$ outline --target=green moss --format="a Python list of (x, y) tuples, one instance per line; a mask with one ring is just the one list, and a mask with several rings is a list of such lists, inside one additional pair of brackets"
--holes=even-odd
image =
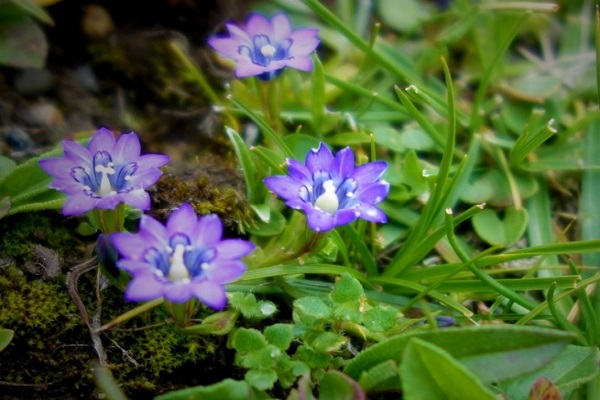
[(151, 213), (164, 220), (174, 209), (184, 202), (189, 202), (200, 215), (215, 213), (221, 218), (225, 226), (233, 228), (243, 224), (252, 224), (252, 214), (244, 192), (240, 177), (236, 170), (218, 157), (213, 156), (203, 158), (202, 163), (187, 163), (183, 165), (176, 165), (169, 168), (165, 174), (156, 184), (155, 191), (152, 195), (154, 205)]

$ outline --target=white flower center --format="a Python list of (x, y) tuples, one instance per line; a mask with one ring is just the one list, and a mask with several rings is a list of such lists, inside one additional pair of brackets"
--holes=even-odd
[(315, 204), (315, 208), (324, 211), (328, 213), (333, 214), (338, 210), (339, 204), (339, 200), (336, 193), (336, 189), (332, 180), (328, 180), (323, 183), (323, 188), (324, 192), (316, 199)]
[(106, 165), (107, 166), (101, 165), (95, 165), (95, 172), (98, 172), (102, 174), (98, 195), (103, 196), (108, 194), (113, 191), (111, 184), (108, 178), (108, 175), (112, 175), (116, 173), (113, 167), (113, 163), (111, 162)]
[(260, 50), (263, 56), (266, 57), (271, 57), (275, 54), (276, 50), (272, 45), (268, 44), (262, 46)]
[(173, 253), (169, 258), (170, 266), (169, 270), (168, 279), (174, 282), (182, 280), (189, 279), (190, 275), (184, 261), (183, 256), (185, 252), (185, 246), (182, 244), (177, 244)]

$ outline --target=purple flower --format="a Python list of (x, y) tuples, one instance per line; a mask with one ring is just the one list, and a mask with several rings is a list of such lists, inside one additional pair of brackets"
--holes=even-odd
[(372, 162), (354, 167), (354, 154), (348, 146), (334, 155), (323, 142), (318, 149), (312, 149), (307, 155), (304, 165), (292, 159), (287, 159), (289, 175), (272, 176), (264, 180), (267, 187), (273, 192), (284, 199), (289, 207), (306, 212), (309, 227), (314, 231), (327, 231), (339, 226), (348, 224), (359, 218), (374, 222), (387, 222), (387, 217), (376, 205), (386, 197), (389, 191), (389, 183), (381, 178), (387, 166), (387, 162)]
[(213, 37), (208, 40), (208, 44), (225, 58), (233, 59), (237, 64), (235, 72), (238, 78), (256, 76), (260, 79), (269, 80), (281, 73), (285, 67), (293, 68), (303, 71), (311, 71), (313, 67), (311, 55), (321, 41), (317, 37), (319, 29), (311, 28), (292, 30), (288, 17), (283, 13), (278, 13), (273, 15), (270, 22), (264, 15), (254, 13), (248, 18), (245, 27), (239, 27), (233, 24), (225, 24), (229, 33), (229, 37)]
[(67, 196), (62, 211), (64, 215), (78, 215), (94, 209), (113, 209), (122, 202), (142, 210), (150, 209), (150, 198), (145, 189), (155, 183), (163, 173), (158, 169), (170, 160), (167, 155), (154, 154), (140, 156), (140, 141), (134, 132), (121, 135), (117, 141), (111, 131), (101, 127), (93, 136), (87, 147), (73, 141), (63, 141), (64, 157), (39, 160), (40, 167), (54, 178), (49, 187), (65, 192)]
[(132, 278), (125, 291), (125, 298), (129, 301), (146, 301), (163, 297), (170, 302), (183, 303), (194, 297), (216, 310), (224, 309), (226, 302), (226, 297), (223, 285), (235, 280), (245, 272), (246, 268), (240, 258), (250, 253), (254, 248), (254, 243), (239, 239), (231, 239), (221, 240), (222, 232), (222, 223), (217, 215), (209, 215), (199, 218), (189, 204), (185, 203), (172, 213), (165, 225), (147, 215), (142, 215), (138, 233), (115, 233), (111, 235), (111, 241), (122, 257), (117, 263), (118, 267), (130, 273)]

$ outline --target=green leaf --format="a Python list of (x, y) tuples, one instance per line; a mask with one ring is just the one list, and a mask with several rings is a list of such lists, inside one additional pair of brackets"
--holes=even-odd
[(245, 381), (236, 381), (228, 378), (213, 385), (205, 386), (198, 386), (171, 392), (155, 397), (155, 400), (191, 400), (195, 399), (210, 400), (253, 400), (257, 399), (250, 385)]
[(233, 341), (233, 347), (239, 352), (248, 352), (262, 349), (268, 344), (265, 338), (261, 332), (255, 329), (239, 328), (235, 333)]
[(2, 351), (9, 345), (12, 340), (14, 336), (14, 331), (7, 329), (0, 328), (0, 352)]
[(312, 296), (307, 296), (295, 300), (293, 304), (294, 306), (293, 317), (295, 322), (299, 322), (304, 324), (310, 326), (319, 321), (327, 320), (331, 314), (331, 309), (319, 298)]
[(333, 332), (326, 331), (318, 334), (315, 338), (310, 341), (310, 346), (315, 350), (322, 353), (330, 353), (339, 350), (340, 347), (347, 342), (347, 338), (340, 334)]
[(21, 9), (31, 16), (46, 24), (53, 25), (54, 23), (52, 19), (49, 14), (34, 1), (30, 0), (8, 0), (13, 4)]
[(539, 377), (545, 377), (551, 380), (555, 386), (559, 389), (563, 398), (567, 399), (580, 386), (596, 377), (600, 372), (599, 368), (600, 362), (600, 352), (597, 347), (583, 347), (570, 345), (548, 364), (541, 369), (532, 374), (508, 382), (502, 386), (503, 390), (507, 398), (525, 398), (532, 387)]
[(401, 32), (408, 32), (417, 28), (427, 18), (428, 14), (422, 2), (414, 0), (380, 0), (375, 3), (377, 7), (378, 14), (384, 23), (391, 28)]
[(478, 380), (476, 376), (444, 350), (437, 346), (414, 337), (408, 343), (404, 352), (400, 369), (400, 374), (403, 390), (403, 399), (410, 400), (496, 400), (495, 395)]
[(13, 169), (16, 167), (16, 162), (11, 159), (7, 157), (0, 155), (0, 179), (6, 175)]
[(360, 376), (359, 382), (361, 386), (365, 391), (370, 393), (380, 391), (384, 391), (401, 390), (400, 386), (398, 364), (395, 360), (387, 360), (364, 372)]
[(276, 346), (284, 351), (288, 349), (293, 339), (293, 325), (289, 324), (278, 323), (267, 327), (264, 331), (264, 335), (267, 341), (271, 344)]
[(45, 63), (48, 51), (48, 45), (44, 33), (38, 25), (29, 17), (22, 17), (17, 19), (2, 21), (2, 29), (0, 32), (0, 64), (6, 65), (19, 68), (42, 68)]
[(401, 361), (403, 352), (409, 340), (415, 337), (438, 346), (460, 361), (485, 382), (501, 382), (533, 371), (545, 365), (575, 338), (573, 334), (558, 330), (521, 326), (503, 325), (501, 326), (489, 326), (450, 328), (439, 331), (414, 331), (396, 336), (365, 349), (350, 361), (344, 369), (345, 373), (355, 379), (363, 372), (383, 362), (390, 360)]
[(337, 281), (334, 285), (331, 295), (331, 299), (336, 303), (340, 304), (348, 302), (358, 302), (361, 297), (364, 293), (362, 286), (359, 281), (348, 274), (343, 274)]
[(514, 243), (522, 237), (527, 227), (528, 221), (528, 214), (526, 209), (517, 209), (513, 207), (509, 207), (504, 212), (504, 217), (502, 220), (494, 210), (486, 209), (474, 216), (472, 220), (473, 227), (481, 239), (492, 245), (498, 246), (507, 247)]
[(204, 318), (201, 324), (192, 325), (182, 329), (185, 333), (199, 335), (224, 335), (229, 333), (234, 327), (239, 314), (238, 311), (230, 310), (216, 313)]
[(344, 374), (336, 370), (326, 372), (319, 382), (319, 400), (351, 400), (364, 399), (366, 398), (365, 394), (359, 384)]
[(265, 237), (277, 235), (283, 231), (286, 225), (286, 220), (282, 213), (274, 210), (270, 210), (268, 217), (268, 222), (261, 219), (267, 216), (265, 214), (261, 214), (260, 219), (253, 225), (246, 228), (249, 233), (257, 236), (261, 236)]
[(266, 390), (271, 389), (273, 385), (277, 379), (277, 375), (275, 371), (271, 369), (267, 370), (250, 370), (246, 372), (245, 376), (245, 380), (252, 386), (260, 390)]
[(396, 308), (378, 303), (376, 306), (364, 312), (363, 321), (364, 326), (369, 330), (375, 332), (383, 332), (392, 328), (396, 324), (399, 312)]

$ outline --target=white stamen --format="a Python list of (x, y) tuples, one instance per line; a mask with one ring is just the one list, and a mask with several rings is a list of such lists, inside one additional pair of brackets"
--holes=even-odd
[(275, 54), (276, 50), (272, 45), (268, 44), (263, 46), (262, 46), (260, 50), (263, 56), (266, 57), (271, 57)]
[(189, 280), (190, 276), (189, 272), (186, 266), (184, 261), (183, 256), (185, 252), (185, 246), (182, 244), (177, 244), (173, 253), (169, 259), (170, 265), (168, 279), (174, 282), (177, 281)]
[(315, 204), (315, 208), (326, 212), (332, 214), (336, 212), (339, 206), (339, 200), (336, 193), (336, 189), (334, 184), (332, 180), (328, 180), (323, 183), (323, 188), (324, 192), (316, 199)]
[(116, 173), (113, 167), (112, 168), (113, 163), (108, 163), (107, 166), (101, 165), (96, 165), (95, 172), (98, 172), (102, 174), (98, 195), (103, 196), (113, 192), (113, 189), (107, 175), (112, 175)]

